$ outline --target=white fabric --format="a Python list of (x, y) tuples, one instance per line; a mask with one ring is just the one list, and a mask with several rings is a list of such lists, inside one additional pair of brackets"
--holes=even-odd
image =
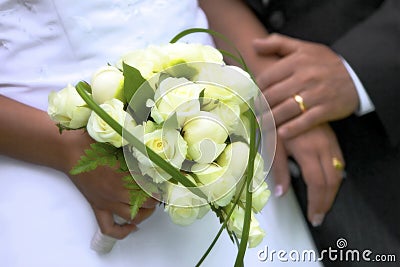
[(367, 92), (365, 88), (360, 80), (357, 75), (345, 59), (342, 58), (342, 61), (352, 80), (356, 88), (359, 100), (359, 105), (358, 110), (354, 113), (358, 116), (361, 116), (369, 113), (374, 111), (375, 107)]
[[(60, 89), (68, 83), (74, 83), (83, 78), (87, 79), (95, 69), (109, 62), (114, 62), (123, 52), (154, 43), (168, 42), (177, 32), (190, 27), (207, 27), (204, 15), (198, 8), (195, 0), (104, 0), (75, 2), (64, 0), (0, 0), (0, 78), (0, 93), (37, 108), (46, 110), (48, 91)], [(160, 206), (148, 220), (141, 224), (139, 230), (116, 244), (112, 252), (106, 255), (99, 256), (89, 248), (91, 238), (97, 227), (95, 218), (86, 200), (65, 175), (55, 170), (0, 156), (0, 267), (31, 267), (63, 266), (90, 267), (113, 266), (193, 266), (207, 248), (219, 227), (218, 221), (212, 213), (189, 227), (181, 227), (173, 224)], [(292, 191), (287, 196), (279, 200), (272, 198), (267, 207), (259, 217), (261, 224), (269, 234), (258, 248), (248, 250), (246, 257), (246, 266), (289, 266), (294, 264), (275, 262), (259, 262), (256, 253), (267, 245), (269, 249), (301, 250), (315, 249)], [(203, 266), (232, 266), (237, 251), (225, 232)], [(190, 38), (192, 42), (212, 43), (208, 35), (200, 34)], [(319, 264), (306, 262), (307, 266)], [(300, 261), (296, 266), (305, 266)]]

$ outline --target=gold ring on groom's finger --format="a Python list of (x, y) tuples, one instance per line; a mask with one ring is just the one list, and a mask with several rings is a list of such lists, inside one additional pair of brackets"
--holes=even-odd
[(302, 113), (304, 113), (306, 110), (306, 108), (303, 97), (299, 96), (301, 95), (295, 94), (293, 97), (293, 98), (295, 101), (296, 102), (297, 102)]
[(341, 171), (344, 169), (344, 165), (343, 164), (338, 158), (334, 157), (332, 159), (332, 164), (335, 169)]

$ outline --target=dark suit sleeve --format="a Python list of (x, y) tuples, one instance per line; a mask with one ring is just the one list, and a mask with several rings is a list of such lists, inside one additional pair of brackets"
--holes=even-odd
[(376, 12), (367, 19), (353, 28), (342, 37), (335, 42), (332, 47), (338, 54), (342, 55), (354, 70), (362, 82), (374, 104), (378, 115), (392, 143), (398, 146), (400, 139), (400, 0), (386, 0)]

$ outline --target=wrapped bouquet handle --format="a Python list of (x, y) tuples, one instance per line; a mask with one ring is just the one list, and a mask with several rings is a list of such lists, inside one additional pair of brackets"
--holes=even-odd
[[(93, 236), (91, 242), (91, 249), (95, 251), (100, 254), (106, 254), (110, 252), (118, 239), (115, 238), (104, 234), (102, 233), (100, 228), (99, 227)], [(116, 215), (114, 215), (114, 219), (115, 223), (122, 225), (127, 223), (128, 222), (124, 219)]]

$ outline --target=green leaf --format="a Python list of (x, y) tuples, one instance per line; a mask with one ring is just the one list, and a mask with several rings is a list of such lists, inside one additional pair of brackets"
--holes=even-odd
[(149, 197), (145, 192), (141, 191), (130, 191), (130, 213), (131, 219), (135, 218), (140, 208), (143, 204)]
[(139, 70), (123, 62), (123, 66), (124, 84), (124, 95), (127, 102), (128, 103), (130, 102), (133, 96), (142, 84), (147, 81), (142, 77), (142, 76)]
[(89, 93), (92, 93), (92, 90), (90, 84), (86, 82), (83, 82), (82, 84), (84, 89)]
[(117, 161), (116, 153), (118, 149), (109, 144), (99, 143), (94, 143), (90, 145), (90, 149), (86, 149), (78, 162), (70, 171), (70, 175), (76, 175), (84, 172), (88, 172), (93, 170), (100, 166), (106, 166), (113, 167), (116, 165)]
[(150, 197), (147, 193), (143, 191), (130, 174), (126, 176), (122, 178), (122, 179), (124, 183), (124, 187), (128, 190), (129, 190), (130, 196), (130, 213), (131, 219), (135, 218), (140, 208), (146, 200), (150, 198)]
[(251, 117), (250, 122), (250, 147), (248, 161), (246, 183), (246, 202), (243, 229), (238, 252), (235, 263), (235, 267), (243, 266), (244, 264), (243, 260), (247, 249), (249, 236), (251, 219), (252, 205), (252, 182), (254, 170), (254, 161), (256, 156), (257, 150), (257, 142), (256, 138), (257, 134), (257, 130), (259, 127), (257, 120), (254, 113), (253, 113), (250, 108), (247, 112), (248, 116)]
[(200, 106), (203, 106), (204, 101), (205, 89), (206, 88), (202, 89), (202, 90), (199, 95), (199, 100)]

